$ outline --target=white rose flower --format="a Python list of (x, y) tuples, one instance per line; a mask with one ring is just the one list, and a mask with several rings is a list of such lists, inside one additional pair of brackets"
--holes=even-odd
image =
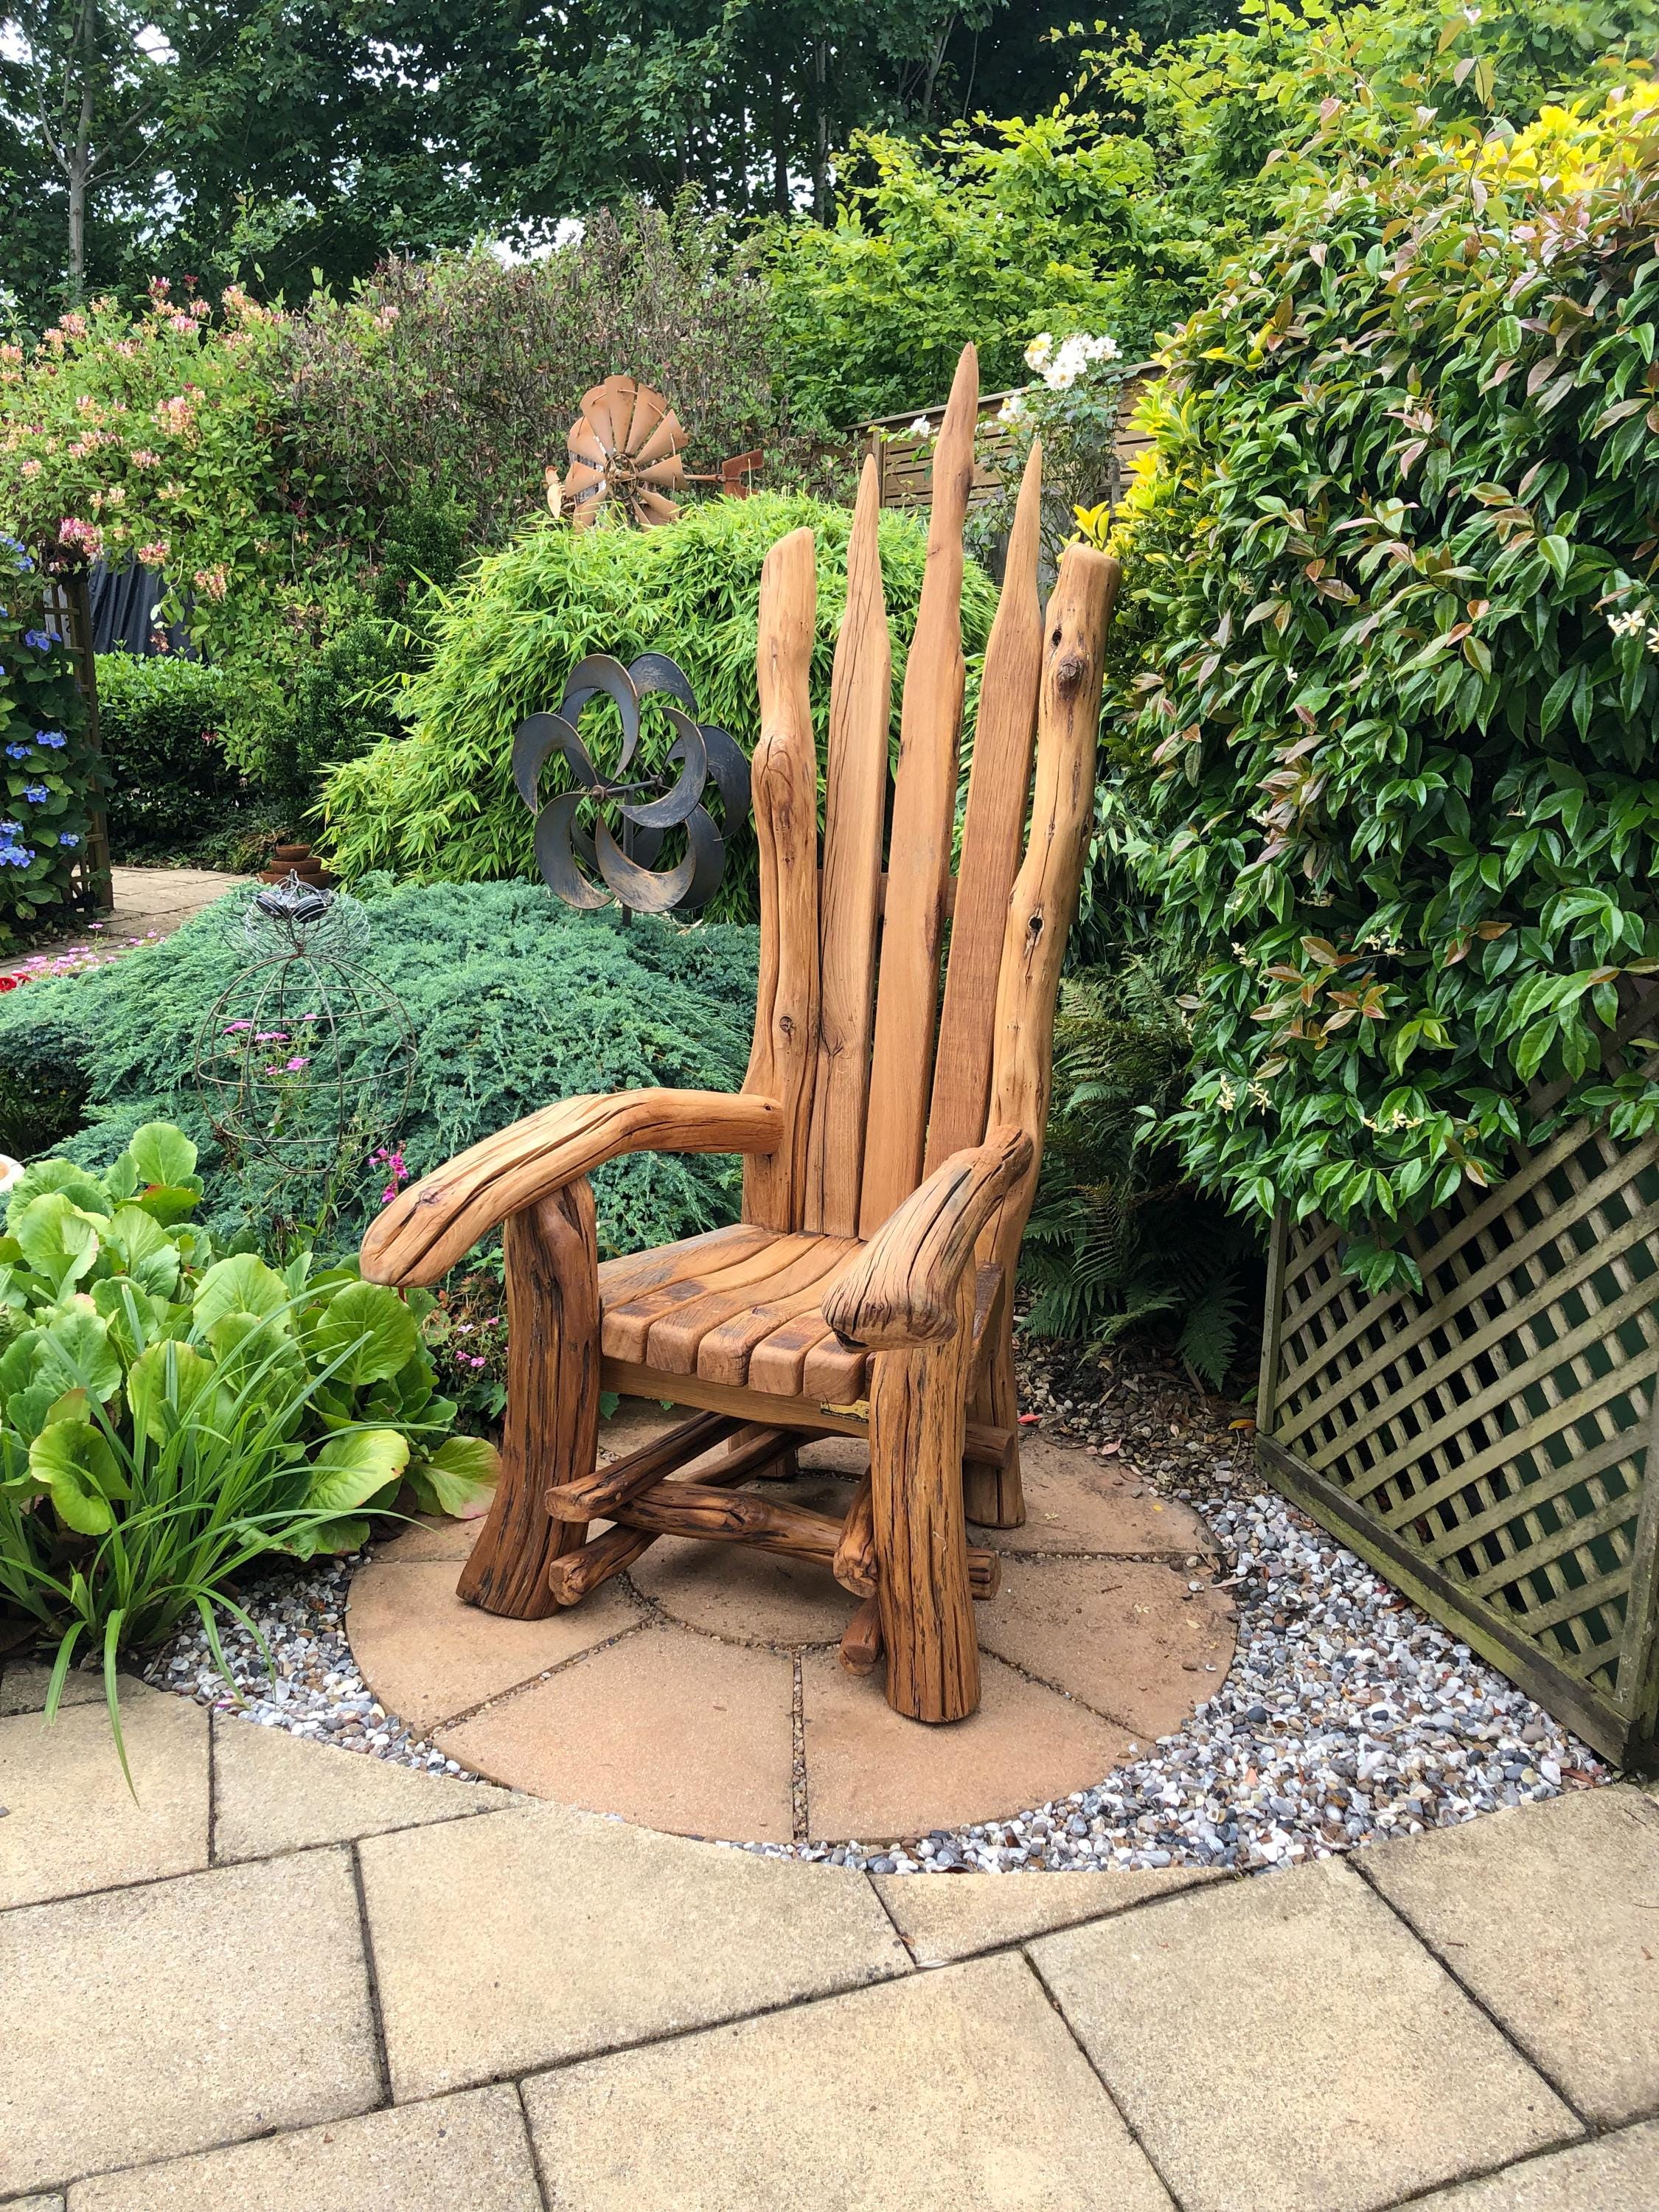
[(915, 419), (909, 427), (908, 434), (915, 438), (928, 438), (932, 434), (929, 418), (925, 414)]
[(998, 421), (1006, 427), (1016, 427), (1026, 420), (1027, 411), (1025, 402), (1020, 394), (1015, 392), (1004, 400), (999, 410)]
[(1037, 335), (1025, 350), (1024, 358), (1029, 367), (1041, 372), (1046, 366), (1053, 351), (1054, 343), (1052, 333), (1044, 331)]

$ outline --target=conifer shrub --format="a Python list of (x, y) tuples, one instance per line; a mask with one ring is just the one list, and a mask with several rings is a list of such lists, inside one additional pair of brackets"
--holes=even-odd
[[(385, 868), (404, 879), (477, 881), (533, 875), (532, 819), (510, 782), (513, 731), (530, 713), (557, 707), (568, 674), (587, 654), (607, 652), (625, 662), (649, 648), (669, 653), (689, 676), (703, 719), (721, 725), (750, 752), (759, 733), (755, 665), (760, 571), (769, 548), (793, 528), (810, 526), (818, 538), (818, 591), (812, 696), (818, 716), (826, 714), (834, 645), (845, 602), (845, 558), (851, 514), (800, 495), (764, 492), (744, 501), (723, 499), (690, 507), (672, 526), (649, 531), (605, 526), (579, 533), (547, 519), (478, 567), (436, 619), (432, 665), (414, 680), (404, 703), (411, 734), (386, 742), (331, 775), (325, 801), (333, 865), (347, 878)], [(914, 624), (926, 556), (925, 527), (911, 516), (889, 512), (880, 520), (880, 551), (894, 653), (893, 738), (896, 742), (905, 651)], [(969, 730), (996, 590), (981, 569), (969, 563), (962, 598)], [(715, 914), (747, 921), (756, 917), (753, 833), (735, 839)], [(544, 775), (544, 796), (559, 788), (557, 763)]]
[[(756, 932), (714, 924), (689, 930), (642, 917), (623, 930), (613, 917), (574, 915), (539, 884), (389, 886), (364, 884), (373, 933), (364, 965), (400, 1000), (417, 1041), (413, 1095), (398, 1134), (406, 1169), (416, 1177), (470, 1145), (563, 1096), (650, 1085), (730, 1091), (742, 1083), (753, 1023)], [(15, 1085), (82, 1083), (84, 1127), (54, 1148), (64, 1157), (101, 1169), (147, 1121), (174, 1121), (200, 1146), (205, 1222), (221, 1237), (264, 1218), (268, 1194), (222, 1158), (201, 1108), (191, 1074), (194, 1043), (216, 1001), (241, 967), (234, 899), (207, 910), (173, 936), (88, 974), (37, 981), (0, 999), (0, 1064)], [(741, 1176), (738, 1160), (640, 1153), (611, 1164), (594, 1177), (603, 1249), (615, 1251), (673, 1240), (735, 1217)], [(334, 1232), (343, 1245), (353, 1243), (380, 1205), (385, 1170), (369, 1168)], [(376, 1020), (356, 1041), (370, 1069), (385, 1063), (396, 1044), (391, 1024)]]

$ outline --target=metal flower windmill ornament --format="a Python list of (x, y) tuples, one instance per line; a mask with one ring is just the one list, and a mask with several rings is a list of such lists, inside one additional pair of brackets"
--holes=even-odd
[[(699, 909), (713, 896), (721, 880), (726, 845), (750, 811), (748, 759), (726, 731), (700, 720), (695, 695), (686, 676), (667, 655), (647, 652), (626, 667), (610, 655), (590, 656), (572, 672), (557, 712), (533, 714), (520, 726), (514, 738), (512, 768), (515, 787), (536, 818), (535, 850), (542, 876), (557, 896), (580, 910), (595, 911), (615, 901), (624, 913)], [(577, 727), (584, 708), (600, 697), (614, 703), (622, 727), (615, 767), (607, 774), (598, 769)], [(647, 769), (641, 756), (641, 701), (654, 695), (673, 737), (659, 770)], [(568, 778), (567, 787), (544, 803), (539, 785), (544, 767), (556, 754)], [(672, 830), (684, 831), (684, 854), (671, 866), (653, 868)], [(704, 804), (711, 779), (720, 802), (721, 825), (718, 828)], [(605, 816), (614, 810), (620, 834), (612, 831)], [(578, 817), (591, 813), (591, 830)]]
[(593, 526), (607, 502), (613, 502), (627, 520), (642, 527), (655, 527), (678, 520), (681, 508), (666, 493), (684, 487), (688, 479), (681, 457), (688, 435), (664, 396), (626, 375), (617, 375), (586, 392), (581, 414), (567, 435), (570, 465), (561, 487), (549, 470), (549, 503), (556, 514), (563, 512), (579, 531)]

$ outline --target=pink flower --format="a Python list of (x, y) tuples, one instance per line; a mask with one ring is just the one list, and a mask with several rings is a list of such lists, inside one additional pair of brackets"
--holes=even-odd
[(102, 532), (94, 525), (73, 518), (60, 519), (57, 534), (60, 543), (70, 550), (81, 553), (88, 560), (95, 560), (100, 556), (103, 548)]
[(289, 1042), (289, 1032), (267, 1031), (257, 1033), (253, 1041), (259, 1042)]
[(308, 1056), (296, 1056), (289, 1057), (285, 1065), (287, 1072), (296, 1073), (304, 1068), (308, 1063)]
[(39, 459), (30, 459), (22, 463), (21, 473), (25, 478), (31, 478), (41, 473), (43, 465)]
[(250, 1030), (252, 1027), (252, 1022), (247, 1020), (236, 1020), (224, 1025), (223, 1034), (228, 1035)]
[(171, 549), (169, 541), (161, 540), (140, 546), (137, 550), (137, 558), (143, 566), (158, 568), (163, 567), (170, 556)]
[(136, 448), (130, 456), (133, 465), (146, 468), (155, 467), (161, 465), (161, 456), (153, 450), (146, 448)]
[(211, 569), (199, 569), (194, 572), (193, 580), (197, 587), (210, 599), (216, 602), (222, 601), (227, 595), (229, 580), (227, 569), (222, 565)]

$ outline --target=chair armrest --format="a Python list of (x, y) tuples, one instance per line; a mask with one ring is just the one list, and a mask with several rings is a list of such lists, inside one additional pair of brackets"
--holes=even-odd
[(854, 1264), (823, 1300), (823, 1316), (839, 1337), (871, 1350), (891, 1348), (947, 1340), (957, 1328), (956, 1289), (963, 1270), (971, 1261), (978, 1237), (1003, 1199), (1028, 1170), (1033, 1156), (1032, 1141), (1024, 1130), (1006, 1125), (993, 1130), (983, 1145), (957, 1152), (943, 1163), (882, 1225)]
[(361, 1245), (361, 1266), (365, 1279), (403, 1287), (435, 1282), (482, 1237), (511, 1215), (561, 1189), (613, 1158), (638, 1151), (770, 1153), (781, 1141), (784, 1120), (778, 1103), (760, 1096), (644, 1089), (607, 1096), (579, 1096), (556, 1103), (470, 1148), (391, 1200)]

